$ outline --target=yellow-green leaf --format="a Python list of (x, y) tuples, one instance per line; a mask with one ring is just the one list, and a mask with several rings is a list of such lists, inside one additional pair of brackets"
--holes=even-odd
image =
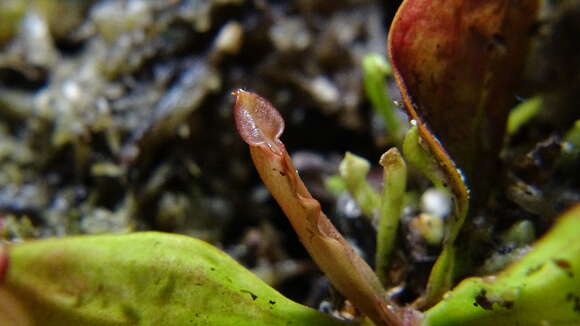
[(552, 325), (567, 326), (580, 325), (580, 243), (578, 239), (578, 230), (580, 230), (580, 203), (559, 218), (555, 226), (521, 259), (496, 276), (491, 276), (480, 278), (470, 278), (463, 281), (439, 303), (425, 313), (424, 326), (481, 326)]
[[(219, 325), (341, 325), (345, 323), (291, 301), (267, 285), (224, 253), (204, 242), (187, 236), (150, 232), (125, 235), (101, 235), (42, 240), (10, 245), (8, 251), (9, 261), (7, 275), (0, 288), (0, 302), (9, 302), (22, 305), (33, 325), (51, 326), (84, 325), (92, 326), (133, 325)], [(5, 320), (10, 312), (0, 308), (0, 321)]]

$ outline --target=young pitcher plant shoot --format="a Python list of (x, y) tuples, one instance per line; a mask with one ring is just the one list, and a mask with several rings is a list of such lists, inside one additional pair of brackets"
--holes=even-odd
[(234, 114), (237, 130), (245, 142), (249, 145), (252, 159), (261, 178), (288, 218), (303, 244), (311, 256), (337, 289), (377, 325), (402, 325), (400, 314), (395, 305), (385, 297), (385, 292), (379, 280), (367, 263), (358, 255), (321, 210), (320, 203), (312, 197), (297, 173), (283, 143), (279, 138), (284, 128), (284, 121), (278, 111), (266, 100), (256, 94), (242, 90), (238, 90), (232, 93), (235, 98)]

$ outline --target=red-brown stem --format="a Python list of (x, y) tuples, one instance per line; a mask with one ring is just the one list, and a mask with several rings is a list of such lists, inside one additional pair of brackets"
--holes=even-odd
[(267, 101), (255, 94), (239, 90), (233, 94), (236, 98), (235, 111), (236, 125), (241, 136), (250, 146), (252, 159), (261, 178), (288, 218), (303, 244), (313, 259), (338, 290), (377, 325), (399, 326), (403, 324), (397, 314), (397, 307), (386, 299), (384, 290), (375, 274), (362, 258), (358, 256), (321, 210), (319, 202), (313, 198), (298, 175), (282, 142), (278, 139), (283, 129), (283, 121), (279, 114)]
[(3, 284), (8, 272), (9, 262), (8, 247), (5, 245), (0, 245), (0, 285)]

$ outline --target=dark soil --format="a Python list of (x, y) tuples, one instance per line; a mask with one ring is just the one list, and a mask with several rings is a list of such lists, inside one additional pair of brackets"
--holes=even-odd
[[(247, 148), (235, 132), (231, 115), (233, 90), (244, 87), (270, 100), (286, 119), (286, 132), (282, 138), (303, 178), (338, 227), (360, 248), (366, 258), (373, 257), (375, 231), (369, 220), (352, 208), (352, 199), (345, 193), (339, 196), (327, 190), (324, 179), (337, 174), (338, 164), (347, 150), (367, 158), (373, 166), (369, 178), (380, 184), (379, 156), (391, 146), (362, 88), (361, 60), (369, 53), (385, 54), (387, 30), (398, 4), (394, 1), (348, 0), (327, 2), (311, 0), (288, 1), (230, 0), (34, 1), (12, 0), (13, 6), (0, 5), (0, 212), (6, 240), (94, 233), (158, 230), (192, 235), (219, 246), (294, 300), (316, 306), (330, 297), (329, 286), (308, 257), (283, 214), (262, 185), (252, 165)], [(525, 99), (539, 94), (544, 98), (543, 111), (508, 139), (503, 157), (504, 169), (486, 211), (468, 221), (465, 232), (472, 260), (509, 255), (528, 243), (506, 244), (499, 235), (521, 220), (531, 221), (537, 237), (550, 227), (554, 217), (580, 198), (580, 162), (577, 148), (563, 139), (580, 114), (577, 108), (580, 80), (580, 4), (562, 0), (543, 9), (524, 83), (514, 98)], [(407, 284), (396, 296), (405, 303), (417, 297), (439, 248), (426, 245), (409, 227), (409, 220), (420, 212), (419, 206), (411, 204), (405, 211), (393, 274), (396, 284)], [(424, 178), (412, 170), (409, 188), (418, 197), (430, 186)], [(477, 274), (495, 271), (506, 263), (501, 263), (472, 271)]]

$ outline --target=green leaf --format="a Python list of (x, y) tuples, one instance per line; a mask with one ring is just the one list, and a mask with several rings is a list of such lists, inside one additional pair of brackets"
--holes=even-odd
[[(121, 235), (84, 236), (34, 241), (9, 246), (9, 269), (0, 291), (0, 302), (9, 298), (2, 290), (8, 293), (21, 303), (32, 320), (32, 325), (90, 325), (265, 325), (344, 325), (345, 323), (291, 301), (267, 285), (224, 253), (204, 242), (187, 236), (151, 232)], [(0, 321), (5, 318), (6, 311), (0, 308)]]
[(466, 279), (445, 296), (444, 300), (425, 313), (424, 326), (452, 326), (456, 325), (467, 326), (560, 325), (580, 325), (580, 243), (578, 239), (578, 230), (580, 230), (580, 203), (563, 215), (552, 229), (519, 262), (515, 263), (496, 276)]

